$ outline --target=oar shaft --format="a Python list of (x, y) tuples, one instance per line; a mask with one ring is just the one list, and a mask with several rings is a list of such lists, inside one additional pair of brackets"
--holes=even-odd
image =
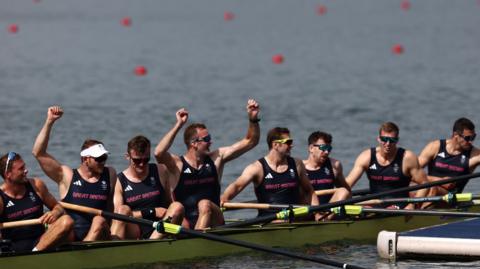
[(70, 210), (81, 212), (93, 215), (102, 216), (109, 219), (115, 219), (131, 223), (144, 225), (148, 226), (152, 226), (154, 222), (149, 220), (138, 218), (136, 218), (124, 215), (101, 210), (84, 206), (68, 203), (64, 202), (60, 202), (62, 206), (63, 207)]
[(364, 208), (363, 207), (362, 212), (369, 213), (391, 214), (398, 215), (412, 215), (435, 216), (441, 216), (464, 217), (479, 217), (480, 213), (470, 212), (458, 212), (442, 211), (416, 210), (394, 209), (390, 209), (368, 208)]
[(41, 224), (40, 219), (31, 219), (27, 220), (15, 221), (0, 223), (0, 229), (4, 229), (20, 227), (35, 225), (37, 225)]
[(226, 202), (221, 205), (225, 208), (230, 209), (261, 209), (265, 210), (270, 209), (283, 209), (288, 208), (291, 206), (295, 208), (298, 207), (305, 206), (303, 205), (297, 205), (277, 204), (256, 203), (232, 202)]

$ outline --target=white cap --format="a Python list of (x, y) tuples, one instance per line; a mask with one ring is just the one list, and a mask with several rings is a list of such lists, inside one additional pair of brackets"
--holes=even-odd
[(96, 158), (109, 153), (104, 147), (102, 144), (96, 144), (84, 150), (79, 154), (83, 157), (90, 156)]

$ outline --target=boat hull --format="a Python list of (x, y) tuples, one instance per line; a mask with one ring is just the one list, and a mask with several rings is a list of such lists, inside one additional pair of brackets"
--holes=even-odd
[[(101, 268), (145, 263), (174, 262), (196, 258), (228, 255), (248, 251), (248, 249), (197, 238), (183, 238), (185, 239), (149, 240), (138, 241), (132, 240), (73, 244), (70, 249), (56, 252), (42, 252), (11, 256), (0, 256), (0, 268), (39, 268)], [(312, 222), (284, 224), (272, 224), (261, 227), (235, 228), (224, 230), (214, 230), (213, 233), (228, 237), (272, 247), (293, 248), (311, 244), (315, 245), (333, 241), (352, 240), (364, 243), (374, 244), (378, 233), (382, 230), (388, 230), (403, 231), (457, 220), (461, 218), (445, 218), (434, 216), (415, 216), (409, 219), (403, 216), (392, 216), (352, 221), (346, 221)]]

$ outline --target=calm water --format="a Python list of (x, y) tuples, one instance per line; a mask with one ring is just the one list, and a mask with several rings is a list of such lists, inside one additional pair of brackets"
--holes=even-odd
[[(191, 121), (205, 122), (213, 135), (215, 146), (229, 145), (244, 136), (247, 126), (245, 103), (250, 96), (261, 102), (262, 133), (275, 126), (285, 126), (291, 129), (295, 140), (294, 156), (306, 158), (306, 136), (318, 128), (334, 135), (333, 157), (341, 159), (347, 174), (360, 150), (374, 145), (378, 126), (384, 121), (394, 121), (400, 126), (401, 145), (418, 153), (428, 141), (450, 135), (451, 126), (456, 118), (465, 116), (480, 124), (480, 116), (475, 112), (479, 102), (480, 68), (480, 4), (474, 0), (433, 0), (413, 1), (410, 11), (400, 9), (400, 1), (356, 0), (333, 1), (239, 0), (222, 1), (218, 0), (140, 0), (40, 0), (39, 4), (28, 0), (0, 0), (0, 153), (14, 150), (24, 155), (31, 174), (46, 179), (52, 192), (58, 194), (57, 189), (43, 174), (30, 153), (35, 138), (45, 119), (47, 107), (57, 103), (64, 107), (65, 115), (54, 127), (49, 150), (61, 162), (74, 167), (79, 164), (79, 147), (86, 137), (103, 140), (111, 153), (109, 164), (122, 171), (127, 164), (123, 157), (128, 139), (141, 132), (155, 143), (173, 124), (175, 110), (185, 106), (191, 113)], [(315, 265), (282, 259), (278, 262), (267, 256), (235, 256), (223, 259), (186, 263), (186, 267), (234, 268), (246, 265), (252, 268), (311, 268)], [(354, 245), (341, 247), (332, 254), (319, 250), (318, 254), (370, 267), (395, 268), (377, 259), (374, 246)], [(222, 183), (223, 187), (236, 178), (246, 165), (265, 154), (267, 149), (263, 134), (261, 144), (226, 167)], [(431, 264), (407, 261), (398, 264), (398, 268), (437, 266), (444, 263)], [(138, 77), (132, 73), (136, 64), (148, 67), (148, 76)], [(405, 47), (404, 55), (392, 55), (390, 48), (398, 43)], [(277, 53), (284, 54), (285, 63), (273, 65), (270, 58)], [(323, 17), (316, 14), (317, 4), (325, 4), (329, 10)], [(170, 151), (179, 154), (185, 150), (179, 138)], [(253, 199), (253, 191), (248, 187), (237, 200)], [(132, 27), (126, 28), (119, 23), (124, 16), (132, 16)], [(10, 23), (18, 23), (19, 33), (11, 34), (6, 29)], [(237, 17), (227, 23), (223, 17), (225, 11), (233, 11)], [(227, 217), (251, 217), (254, 212), (235, 212)], [(466, 190), (480, 192), (480, 183), (471, 182)], [(480, 264), (446, 264), (446, 268), (476, 266)], [(361, 180), (358, 187), (366, 187), (366, 181)]]

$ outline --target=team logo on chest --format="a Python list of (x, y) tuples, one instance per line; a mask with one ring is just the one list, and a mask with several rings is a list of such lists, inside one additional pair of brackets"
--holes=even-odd
[(206, 169), (208, 173), (211, 173), (212, 172), (212, 168), (211, 168), (210, 164), (207, 163), (205, 166)]
[(461, 164), (464, 164), (466, 161), (466, 156), (465, 155), (461, 155)]
[(155, 186), (156, 185), (155, 180), (155, 179), (152, 175), (150, 178), (151, 186)]
[(107, 190), (107, 183), (105, 181), (101, 181), (101, 189), (103, 190)]
[(32, 192), (29, 192), (29, 197), (32, 202), (36, 202), (36, 198)]
[(442, 152), (437, 155), (438, 156), (442, 158), (445, 158), (445, 152)]
[(324, 171), (326, 175), (330, 175), (330, 170), (326, 167), (325, 167)]
[(290, 176), (293, 178), (295, 177), (295, 173), (293, 169), (289, 169)]
[(394, 172), (397, 173), (398, 173), (399, 169), (399, 166), (396, 162), (393, 167)]

